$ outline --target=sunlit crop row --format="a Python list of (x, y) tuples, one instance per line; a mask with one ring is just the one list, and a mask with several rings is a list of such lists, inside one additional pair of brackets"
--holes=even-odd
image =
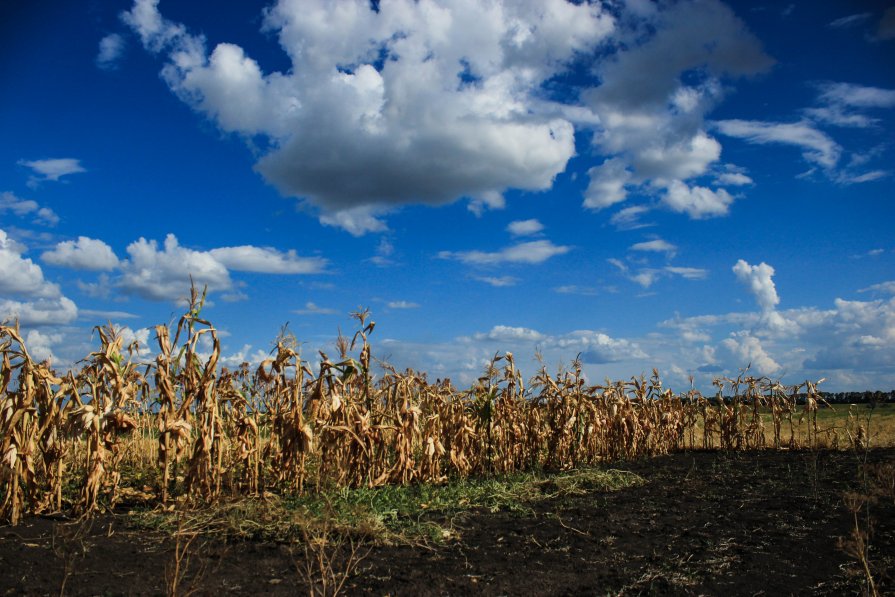
[[(194, 290), (190, 308), (175, 327), (156, 326), (157, 355), (152, 363), (139, 363), (137, 345), (125, 346), (117, 329), (98, 327), (100, 346), (77, 371), (59, 373), (31, 358), (16, 326), (0, 326), (0, 463), (1, 519), (15, 524), (24, 514), (54, 511), (90, 514), (137, 495), (153, 503), (184, 501), (199, 503), (269, 492), (302, 492), (333, 488), (446, 481), (452, 478), (535, 469), (560, 469), (688, 449), (742, 449), (815, 445), (822, 439), (860, 444), (866, 432), (857, 424), (832, 435), (818, 431), (816, 415), (819, 397), (814, 382), (787, 388), (769, 379), (746, 376), (715, 381), (719, 393), (733, 398), (709, 400), (694, 390), (678, 394), (664, 387), (656, 371), (652, 377), (590, 385), (577, 362), (551, 376), (544, 367), (526, 385), (510, 352), (495, 357), (477, 383), (464, 391), (411, 370), (400, 372), (373, 359), (369, 337), (375, 327), (366, 311), (354, 313), (359, 329), (351, 340), (339, 336), (337, 360), (321, 353), (318, 367), (301, 358), (293, 338), (281, 336), (269, 358), (253, 369), (247, 363), (233, 371), (218, 366), (220, 346), (216, 329), (200, 316), (204, 297)], [(795, 404), (797, 392), (808, 392), (805, 406)]]

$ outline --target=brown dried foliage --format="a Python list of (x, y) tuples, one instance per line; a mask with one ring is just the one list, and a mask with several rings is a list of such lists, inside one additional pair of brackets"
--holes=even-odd
[[(296, 339), (283, 332), (268, 358), (255, 369), (246, 364), (232, 371), (219, 367), (220, 343), (214, 325), (201, 317), (205, 294), (192, 289), (189, 307), (173, 330), (163, 325), (155, 327), (158, 352), (151, 363), (138, 364), (139, 346), (123, 347), (122, 335), (110, 326), (96, 329), (101, 347), (86, 359), (80, 371), (57, 376), (48, 364), (32, 361), (16, 326), (0, 326), (0, 519), (16, 524), (24, 514), (67, 509), (85, 515), (113, 506), (122, 494), (148, 493), (157, 504), (180, 500), (200, 505), (226, 497), (390, 484), (440, 483), (452, 478), (544, 468), (558, 471), (598, 462), (660, 454), (683, 449), (740, 449), (797, 447), (793, 419), (798, 391), (808, 391), (802, 416), (810, 421), (809, 446), (819, 445), (824, 435), (817, 425), (818, 391), (815, 382), (787, 388), (772, 380), (746, 375), (716, 380), (718, 396), (711, 401), (693, 389), (679, 395), (664, 387), (657, 371), (652, 376), (589, 385), (578, 362), (552, 376), (543, 367), (526, 386), (511, 352), (495, 356), (474, 386), (461, 392), (447, 380), (429, 381), (424, 374), (380, 364), (383, 375), (375, 380), (370, 338), (375, 326), (365, 309), (353, 314), (359, 328), (350, 342), (340, 334), (335, 363), (321, 351), (317, 371), (301, 356)], [(847, 432), (855, 446), (866, 439), (857, 424)], [(764, 415), (770, 410), (774, 432), (766, 433)]]

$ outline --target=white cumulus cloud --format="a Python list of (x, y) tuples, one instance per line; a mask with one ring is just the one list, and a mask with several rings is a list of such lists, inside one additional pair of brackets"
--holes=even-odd
[(480, 341), (507, 342), (521, 341), (534, 342), (542, 340), (545, 336), (539, 332), (529, 328), (500, 325), (496, 325), (488, 332), (475, 334), (473, 338)]
[(42, 269), (29, 258), (22, 257), (26, 248), (9, 238), (6, 232), (0, 228), (0, 272), (0, 295), (14, 295), (54, 299), (60, 296), (59, 286), (45, 280)]
[(53, 346), (59, 344), (63, 339), (62, 334), (56, 333), (45, 332), (35, 329), (31, 329), (27, 333), (24, 339), (29, 354), (35, 361), (56, 360), (53, 350)]
[[(627, 8), (636, 12), (644, 27), (620, 36), (622, 49), (595, 68), (602, 84), (581, 94), (584, 102), (599, 117), (594, 143), (611, 158), (589, 172), (590, 184), (585, 194), (585, 207), (599, 209), (625, 201), (630, 188), (636, 184), (641, 191), (652, 193), (665, 188), (673, 181), (682, 181), (702, 175), (720, 158), (721, 144), (705, 131), (704, 116), (723, 96), (723, 79), (755, 74), (768, 68), (773, 62), (763, 51), (759, 42), (725, 4), (713, 1), (682, 1), (640, 12), (634, 4)], [(693, 217), (726, 214), (726, 209), (696, 209), (676, 209)], [(733, 201), (728, 195), (722, 201)]]
[(44, 262), (52, 265), (82, 270), (110, 271), (115, 269), (120, 262), (111, 247), (101, 240), (81, 236), (75, 241), (64, 241), (57, 244), (55, 248), (42, 254), (41, 258)]
[(781, 367), (767, 352), (762, 345), (760, 339), (745, 332), (739, 332), (722, 341), (722, 345), (736, 362), (742, 363), (741, 367), (751, 366), (752, 371), (761, 375), (772, 375), (778, 372)]
[[(188, 291), (191, 279), (200, 288), (207, 286), (210, 291), (231, 291), (221, 297), (228, 301), (242, 300), (247, 297), (238, 289), (243, 283), (234, 283), (230, 271), (288, 275), (322, 273), (328, 261), (321, 257), (301, 257), (293, 249), (285, 252), (270, 248), (247, 245), (198, 250), (182, 246), (175, 235), (168, 233), (161, 248), (155, 240), (148, 240), (142, 237), (127, 247), (128, 258), (118, 263), (119, 276), (114, 280), (114, 285), (127, 294), (135, 294), (151, 300), (175, 300), (185, 296)], [(81, 284), (82, 290), (89, 293), (95, 290), (88, 284)]]
[(726, 215), (729, 211), (730, 206), (735, 199), (724, 189), (712, 190), (706, 187), (696, 186), (691, 187), (679, 180), (671, 182), (662, 198), (663, 202), (674, 211), (688, 214), (694, 219), (701, 219)]
[(72, 300), (62, 295), (58, 285), (46, 280), (39, 265), (21, 255), (26, 250), (23, 246), (10, 239), (5, 230), (0, 230), (0, 269), (3, 273), (0, 277), (0, 321), (11, 321), (16, 319), (24, 326), (60, 325), (70, 323), (78, 317), (78, 308)]
[(395, 206), (409, 203), (444, 204), (466, 196), (481, 205), (500, 206), (499, 196), (507, 189), (546, 190), (574, 153), (574, 125), (538, 93), (543, 83), (566, 69), (578, 52), (589, 51), (614, 31), (614, 19), (597, 4), (575, 4), (560, 0), (480, 3), (444, 2), (382, 2), (376, 10), (366, 1), (279, 0), (264, 13), (264, 30), (274, 33), (293, 64), (287, 72), (267, 72), (239, 46), (220, 42), (208, 53), (205, 40), (159, 14), (157, 0), (137, 0), (124, 17), (148, 50), (166, 54), (163, 77), (174, 93), (228, 132), (269, 138), (271, 149), (259, 159), (256, 169), (284, 194), (306, 200), (321, 210), (321, 220), (358, 234), (385, 229), (379, 217)]
[(78, 310), (76, 304), (65, 296), (59, 295), (54, 297), (26, 300), (0, 299), (0, 321), (7, 321), (18, 320), (21, 325), (28, 326), (62, 325), (72, 323), (78, 316)]
[(747, 286), (762, 310), (766, 312), (774, 310), (780, 301), (773, 278), (775, 271), (773, 267), (763, 262), (757, 265), (752, 265), (741, 259), (733, 266), (733, 271), (739, 281)]
[(126, 292), (138, 295), (151, 300), (172, 300), (187, 296), (191, 278), (198, 287), (208, 286), (209, 290), (229, 290), (233, 284), (226, 267), (207, 252), (198, 251), (180, 246), (176, 237), (172, 234), (168, 234), (161, 249), (155, 240), (148, 241), (142, 237), (127, 247), (129, 258), (121, 263), (122, 274), (118, 283), (120, 288)]

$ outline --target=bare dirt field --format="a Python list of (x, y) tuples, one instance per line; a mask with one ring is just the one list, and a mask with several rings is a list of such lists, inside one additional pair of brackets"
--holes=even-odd
[[(616, 491), (589, 491), (552, 497), (549, 481), (543, 485), (544, 498), (530, 502), (522, 509), (491, 511), (476, 509), (448, 515), (432, 512), (431, 518), (449, 531), (443, 541), (404, 545), (363, 544), (355, 554), (363, 557), (343, 587), (345, 594), (399, 595), (860, 595), (868, 590), (866, 574), (852, 542), (857, 511), (858, 530), (867, 534), (866, 558), (879, 594), (895, 594), (895, 448), (859, 452), (837, 451), (687, 452), (611, 465), (638, 474), (645, 482)], [(163, 595), (171, 592), (171, 580), (177, 575), (177, 594), (291, 595), (309, 592), (302, 545), (254, 540), (229, 541), (198, 535), (186, 548), (179, 572), (174, 567), (177, 546), (170, 535), (134, 525), (132, 515), (102, 515), (85, 524), (43, 517), (26, 518), (19, 526), (0, 528), (0, 595), (111, 595)], [(344, 552), (330, 566), (338, 578)]]

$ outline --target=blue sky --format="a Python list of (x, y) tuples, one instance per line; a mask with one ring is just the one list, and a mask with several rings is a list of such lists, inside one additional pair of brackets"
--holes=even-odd
[(18, 317), (34, 355), (68, 367), (94, 348), (93, 326), (110, 321), (146, 345), (141, 358), (150, 359), (155, 348), (152, 326), (177, 320), (191, 277), (210, 288), (207, 315), (223, 333), (225, 364), (261, 360), (286, 321), (312, 362), (320, 349), (332, 354), (336, 331), (354, 329), (348, 313), (364, 305), (373, 311), (375, 356), (467, 385), (496, 351), (512, 351), (527, 374), (536, 372), (536, 349), (552, 370), (580, 355), (589, 379), (628, 378), (658, 368), (672, 388), (686, 389), (691, 374), (700, 388), (751, 363), (753, 372), (793, 382), (824, 377), (827, 390), (895, 388), (895, 246), (893, 192), (895, 87), (895, 10), (886, 2), (723, 3), (718, 1), (569, 3), (564, 0), (502, 2), (285, 0), (221, 5), (199, 2), (53, 2), (41, 5), (15, 0), (0, 8), (5, 50), (0, 61), (0, 320)]

